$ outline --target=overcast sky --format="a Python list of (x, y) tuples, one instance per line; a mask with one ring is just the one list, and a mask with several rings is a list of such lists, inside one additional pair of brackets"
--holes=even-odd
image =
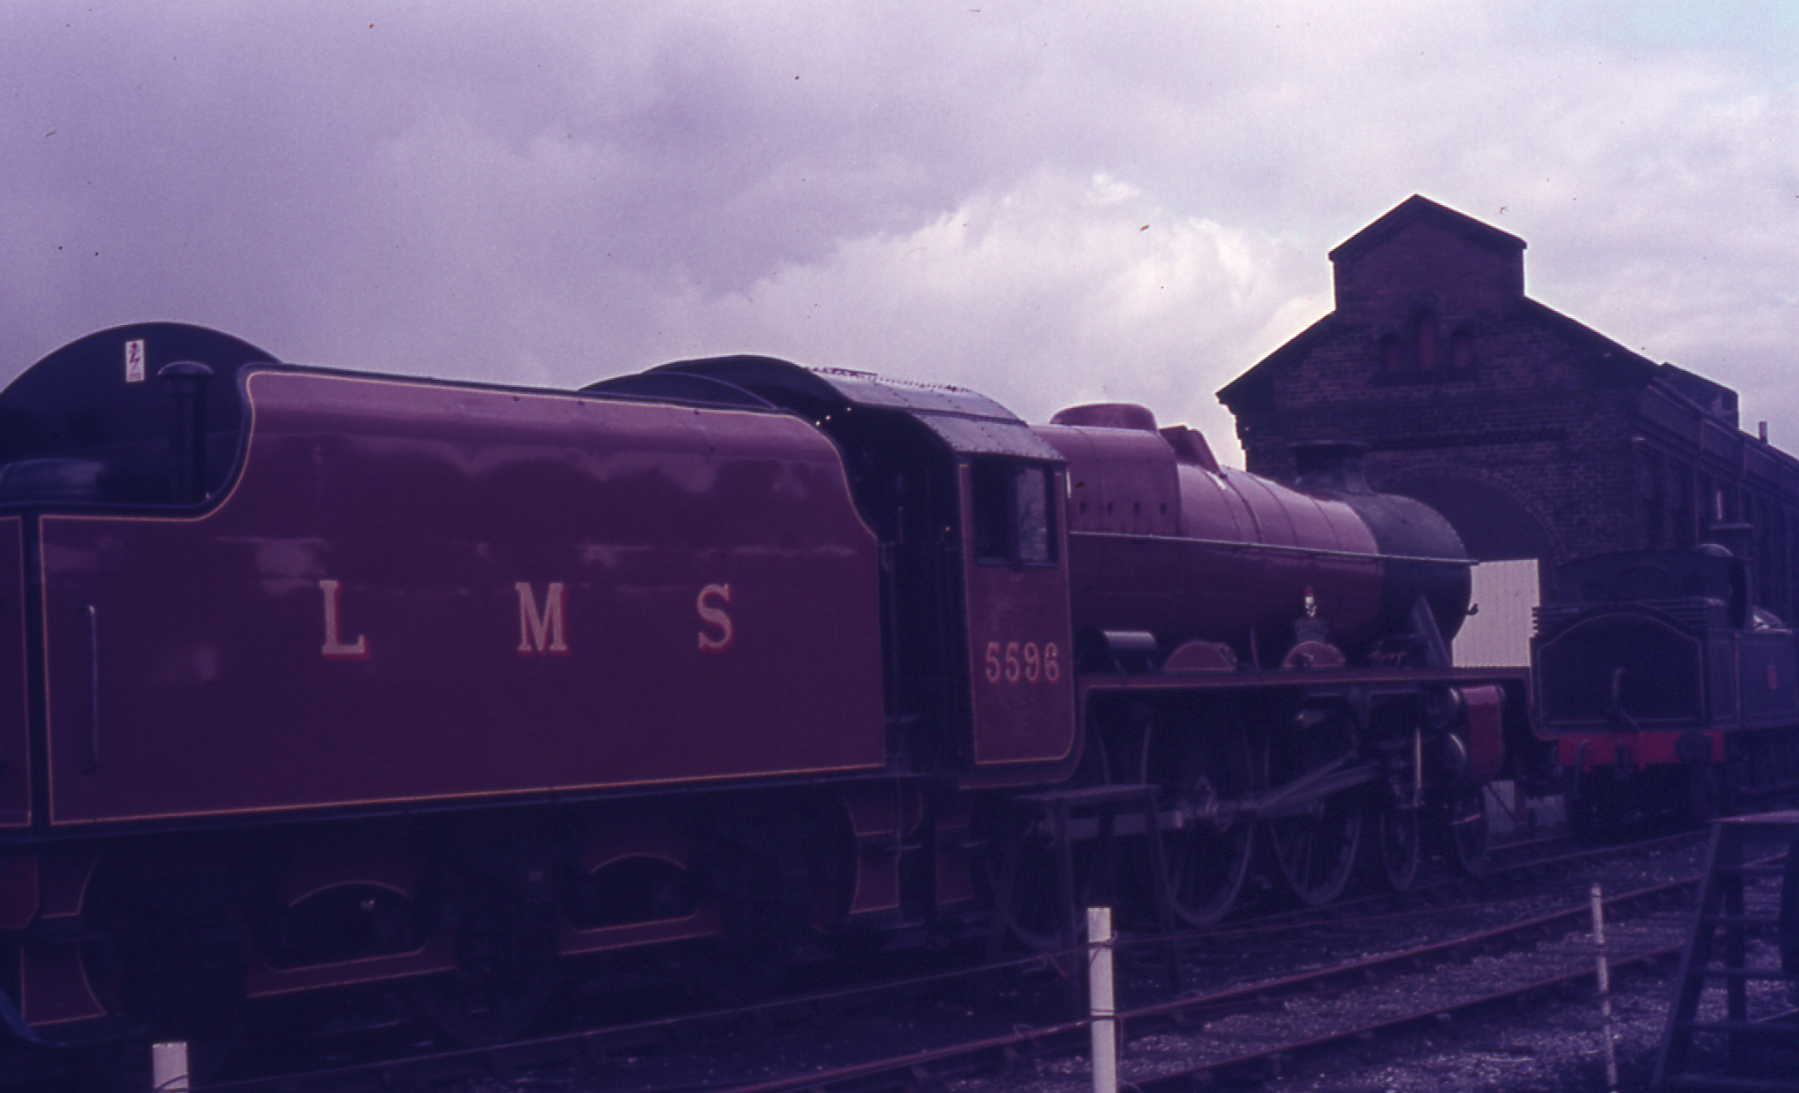
[(1771, 418), (1776, 442), (1799, 443), (1799, 2), (1230, 3), (802, 2), (280, 2), (54, 3), (0, 0), (0, 380), (82, 333), (133, 320), (174, 319), (219, 327), (292, 362), (569, 386), (698, 353), (750, 352), (976, 387), (1033, 421), (1081, 400), (1131, 400), (1205, 429), (1230, 462), (1238, 451), (1215, 390), (1331, 309), (1328, 250), (1415, 191), (1526, 238), (1527, 292), (1657, 360), (1670, 360), (1741, 389), (1745, 422)]

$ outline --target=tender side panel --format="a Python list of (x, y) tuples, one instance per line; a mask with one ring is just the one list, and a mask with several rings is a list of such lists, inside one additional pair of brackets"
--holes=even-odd
[(46, 517), (43, 536), (53, 820), (67, 822), (431, 799), (868, 768), (883, 762), (875, 542), (855, 513), (835, 448), (801, 420), (778, 415), (692, 409), (302, 372), (266, 371), (247, 378), (254, 422), (244, 471), (229, 496), (203, 518)]
[(0, 828), (28, 826), (32, 820), (30, 735), (25, 648), (25, 616), (26, 575), (24, 570), (23, 519), (18, 517), (0, 517)]

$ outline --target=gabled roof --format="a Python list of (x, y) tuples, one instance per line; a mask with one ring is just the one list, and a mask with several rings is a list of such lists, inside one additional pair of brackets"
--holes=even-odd
[[(1443, 227), (1497, 252), (1518, 254), (1527, 246), (1524, 240), (1419, 195), (1412, 195), (1330, 252), (1332, 262), (1355, 256), (1387, 240), (1406, 227), (1425, 221)], [(1602, 334), (1528, 297), (1523, 297), (1523, 312), (1586, 348), (1594, 365), (1611, 381), (1647, 383), (1656, 376), (1657, 364)], [(1234, 412), (1265, 403), (1273, 396), (1269, 376), (1284, 364), (1311, 351), (1315, 344), (1333, 331), (1336, 313), (1335, 309), (1259, 361), (1217, 392), (1217, 398)]]
[(1299, 355), (1306, 351), (1334, 325), (1334, 312), (1322, 317), (1305, 330), (1276, 349), (1217, 392), (1217, 399), (1234, 412), (1241, 406), (1268, 400), (1272, 394), (1268, 387), (1268, 376), (1280, 362)]
[(1737, 392), (1731, 388), (1668, 362), (1663, 362), (1659, 367), (1658, 379), (1704, 412), (1726, 422), (1734, 429), (1739, 425)]
[(1623, 382), (1647, 383), (1656, 378), (1659, 372), (1657, 363), (1596, 330), (1529, 297), (1523, 300), (1523, 309), (1589, 352), (1587, 360), (1606, 370), (1608, 378)]
[[(1647, 383), (1661, 376), (1661, 366), (1592, 328), (1527, 297), (1522, 302), (1523, 314), (1585, 348), (1589, 365), (1599, 369), (1610, 382)], [(1328, 336), (1334, 325), (1335, 312), (1325, 316), (1265, 357), (1217, 392), (1217, 398), (1234, 412), (1259, 404), (1265, 405), (1272, 396), (1270, 377), (1282, 364), (1309, 352), (1315, 342)]]
[(1352, 258), (1390, 237), (1406, 226), (1420, 222), (1433, 222), (1479, 244), (1502, 251), (1522, 251), (1527, 245), (1524, 240), (1415, 193), (1329, 252), (1328, 257), (1334, 263), (1346, 258)]

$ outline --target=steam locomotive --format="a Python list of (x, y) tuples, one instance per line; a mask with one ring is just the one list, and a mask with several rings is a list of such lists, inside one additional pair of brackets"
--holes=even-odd
[(1538, 609), (1532, 656), (1540, 731), (1554, 746), (1556, 764), (1568, 773), (1567, 800), (1571, 824), (1579, 833), (1602, 836), (1647, 821), (1701, 822), (1791, 785), (1799, 769), (1799, 669), (1793, 633), (1787, 623), (1756, 603), (1750, 567), (1743, 561), (1749, 526), (1724, 524), (1713, 529), (1714, 541), (1689, 550), (1622, 551), (1573, 561), (1556, 571), (1556, 598)]
[(239, 339), (191, 325), (148, 323), (101, 331), (51, 353), (0, 393), (0, 681), (0, 924), (0, 1006), (16, 1041), (68, 1039), (121, 1022), (156, 1035), (188, 1035), (243, 1003), (402, 988), (453, 1034), (514, 1024), (580, 958), (706, 944), (764, 959), (819, 939), (1001, 924), (1030, 939), (1080, 895), (1044, 863), (1074, 860), (1077, 886), (1102, 835), (1127, 845), (1115, 861), (1145, 912), (1196, 926), (1215, 922), (1239, 900), (1254, 856), (1300, 901), (1332, 900), (1360, 869), (1404, 888), (1431, 844), (1476, 869), (1486, 846), (1479, 787), (1501, 772), (1523, 716), (1505, 681), (1451, 665), (1446, 649), (1467, 608), (1469, 563), (1451, 526), (1420, 502), (1371, 492), (1345, 449), (1310, 449), (1295, 487), (1219, 466), (1200, 434), (1126, 405), (1077, 406), (1034, 428), (976, 392), (746, 355), (681, 361), (573, 392), (287, 365)]

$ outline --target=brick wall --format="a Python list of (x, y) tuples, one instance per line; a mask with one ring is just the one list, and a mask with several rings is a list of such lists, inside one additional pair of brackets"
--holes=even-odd
[[(1369, 446), (1369, 481), (1380, 490), (1431, 482), (1449, 490), (1459, 477), (1513, 492), (1520, 505), (1548, 524), (1538, 532), (1557, 554), (1571, 557), (1617, 547), (1630, 536), (1632, 487), (1630, 438), (1637, 391), (1611, 382), (1584, 359), (1591, 351), (1521, 307), (1507, 315), (1463, 310), (1445, 289), (1437, 321), (1458, 324), (1468, 340), (1467, 357), (1460, 368), (1383, 370), (1380, 340), (1391, 326), (1411, 321), (1411, 292), (1387, 299), (1385, 316), (1366, 298), (1361, 322), (1335, 321), (1271, 378), (1269, 405), (1239, 410), (1238, 429), (1250, 470), (1279, 478), (1291, 477), (1293, 444), (1326, 440), (1352, 440)], [(1515, 541), (1516, 536), (1477, 527), (1462, 528), (1472, 547)]]
[(1522, 240), (1420, 197), (1412, 197), (1333, 250), (1336, 309), (1218, 393), (1234, 413), (1250, 471), (1290, 480), (1293, 444), (1348, 440), (1368, 446), (1368, 479), (1375, 488), (1417, 496), (1445, 512), (1479, 558), (1538, 557), (1546, 580), (1559, 563), (1605, 551), (1688, 546), (1710, 535), (1712, 524), (1748, 521), (1761, 601), (1792, 620), (1799, 601), (1799, 461), (1738, 430), (1735, 392), (1682, 369), (1648, 360), (1524, 295)]

